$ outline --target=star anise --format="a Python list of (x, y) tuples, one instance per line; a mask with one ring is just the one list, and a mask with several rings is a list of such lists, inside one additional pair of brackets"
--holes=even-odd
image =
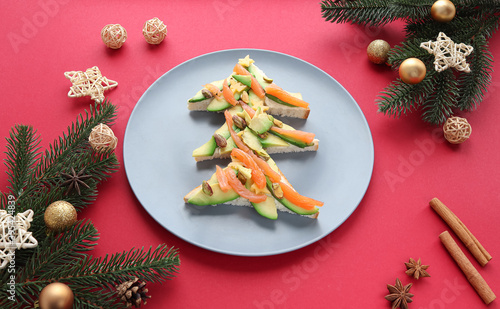
[(421, 265), (421, 260), (419, 257), (418, 261), (413, 260), (415, 259), (410, 258), (408, 263), (405, 263), (407, 270), (405, 273), (410, 276), (412, 276), (416, 279), (418, 279), (422, 277), (430, 277), (430, 274), (425, 270), (430, 266), (428, 265)]
[(415, 295), (408, 292), (413, 284), (411, 283), (405, 286), (402, 285), (401, 281), (397, 278), (394, 286), (388, 284), (387, 289), (389, 290), (390, 294), (384, 297), (389, 301), (392, 302), (392, 309), (398, 308), (404, 309), (408, 309), (408, 303), (412, 302), (411, 298)]
[(85, 168), (83, 168), (80, 172), (76, 173), (73, 167), (71, 167), (71, 174), (63, 173), (61, 173), (61, 176), (66, 179), (62, 184), (62, 186), (68, 186), (68, 190), (64, 193), (67, 195), (71, 192), (72, 189), (76, 189), (78, 193), (78, 195), (81, 195), (81, 191), (80, 186), (82, 185), (88, 188), (91, 188), (83, 181), (85, 180), (92, 177), (91, 175), (86, 175), (85, 172)]

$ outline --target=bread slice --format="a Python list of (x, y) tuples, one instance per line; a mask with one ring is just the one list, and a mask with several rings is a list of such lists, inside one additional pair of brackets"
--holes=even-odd
[(296, 107), (290, 107), (276, 102), (271, 99), (266, 97), (265, 100), (265, 106), (269, 107), (268, 113), (272, 115), (295, 118), (306, 119), (308, 118), (310, 112), (310, 108)]
[[(310, 109), (301, 107), (292, 107), (281, 104), (276, 102), (271, 99), (266, 97), (263, 105), (269, 107), (267, 113), (272, 115), (292, 118), (307, 119), (310, 113)], [(213, 99), (214, 98), (210, 98), (202, 101), (194, 102), (188, 102), (187, 104), (188, 110), (193, 111), (207, 111), (208, 106)], [(223, 110), (216, 112), (222, 113)]]
[[(292, 211), (281, 204), (278, 200), (274, 199), (274, 200), (277, 210), (282, 212), (289, 213), (294, 215), (298, 215), (304, 217), (313, 219), (317, 219), (319, 215), (319, 211), (314, 214), (308, 215), (304, 215), (298, 214)], [(248, 207), (249, 207), (253, 208), (252, 204), (246, 199), (240, 197), (236, 199), (225, 203), (224, 204), (235, 206)], [(200, 190), (202, 189), (201, 185), (194, 189), (184, 197), (184, 202), (187, 203), (190, 198), (191, 197)], [(212, 206), (214, 207), (220, 204), (212, 204), (208, 206)]]
[[(319, 140), (314, 138), (314, 134), (297, 130), (263, 111), (266, 107), (258, 107), (256, 111), (244, 103), (240, 103), (226, 111), (234, 117), (242, 119), (244, 129), (241, 129), (241, 138), (246, 145), (258, 153), (263, 150), (268, 154), (285, 153), (292, 153), (313, 151), (317, 151), (319, 146)], [(192, 154), (196, 161), (204, 161), (208, 160), (228, 157), (231, 150), (235, 146), (228, 130), (227, 122), (223, 122), (225, 123), (211, 136), (209, 141), (194, 150)], [(308, 139), (302, 140), (293, 134), (303, 134), (307, 135)], [(227, 143), (227, 147), (220, 147), (224, 141)], [(233, 127), (238, 131), (240, 128)], [(219, 140), (217, 143), (215, 137)]]
[[(187, 106), (189, 111), (207, 111), (207, 108), (210, 103), (213, 99), (214, 98), (210, 98), (202, 101), (194, 102), (189, 102), (189, 100)], [(220, 111), (218, 112), (222, 112), (224, 111)]]
[[(188, 109), (192, 111), (212, 111), (221, 112), (225, 109), (230, 107), (230, 103), (226, 101), (223, 95), (224, 83), (229, 87), (236, 100), (242, 99), (252, 107), (252, 103), (242, 98), (248, 97), (249, 93), (260, 93), (261, 96), (253, 96), (259, 101), (263, 101), (258, 104), (269, 107), (269, 114), (279, 116), (306, 119), (308, 118), (310, 111), (309, 107), (295, 106), (293, 105), (309, 105), (303, 101), (301, 95), (288, 92), (280, 88), (275, 84), (273, 79), (268, 78), (264, 72), (255, 65), (254, 61), (247, 56), (245, 59), (239, 59), (238, 64), (235, 66), (231, 75), (225, 79), (221, 80), (213, 81), (207, 84), (192, 97), (188, 101)], [(262, 96), (266, 90), (270, 86), (275, 89), (279, 88), (280, 98), (269, 95)], [(218, 97), (224, 104), (217, 104), (220, 102), (209, 107), (210, 103), (214, 100), (214, 96)], [(298, 104), (297, 98), (301, 104)], [(247, 94), (243, 95), (244, 91)]]
[[(277, 198), (279, 190), (275, 191), (274, 186), (269, 179), (264, 189), (258, 189), (253, 180), (253, 171), (244, 163), (231, 156), (232, 162), (225, 168), (223, 174), (228, 175), (228, 172), (233, 172), (243, 177), (243, 182), (246, 188), (257, 194), (264, 194), (268, 197), (263, 205), (252, 203), (247, 199), (239, 195), (235, 190), (231, 189), (224, 191), (220, 188), (217, 173), (214, 173), (209, 180), (198, 186), (185, 195), (184, 202), (200, 206), (215, 206), (221, 204), (226, 204), (236, 206), (259, 207), (256, 211), (263, 216), (270, 219), (277, 219), (278, 215), (278, 211), (291, 213), (313, 219), (318, 218), (319, 212), (318, 207), (313, 207), (313, 209), (307, 210), (288, 201), (290, 200)], [(270, 168), (277, 172), (281, 177), (279, 188), (285, 185), (292, 187), (290, 183), (279, 169), (273, 159), (266, 161)], [(316, 201), (312, 206), (322, 206), (321, 202)], [(203, 185), (210, 187), (203, 190)], [(238, 177), (237, 184), (242, 180)], [(206, 193), (211, 191), (211, 195)], [(258, 192), (253, 190), (260, 190)]]
[[(319, 140), (314, 138), (313, 145), (302, 148), (291, 144), (287, 146), (276, 146), (265, 148), (265, 149), (268, 154), (291, 153), (306, 152), (317, 151), (319, 147)], [(198, 162), (216, 159), (225, 159), (230, 157), (230, 153), (228, 152), (221, 154), (220, 148), (217, 148), (212, 156), (200, 156), (194, 157), (196, 162)]]

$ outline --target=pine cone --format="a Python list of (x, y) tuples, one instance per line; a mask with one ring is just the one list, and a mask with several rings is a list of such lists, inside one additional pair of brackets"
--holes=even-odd
[(146, 286), (146, 282), (139, 281), (139, 278), (136, 277), (132, 280), (124, 282), (118, 286), (116, 288), (118, 292), (118, 296), (121, 300), (126, 302), (126, 307), (129, 308), (133, 306), (136, 308), (140, 308), (141, 302), (147, 305), (147, 299), (151, 298), (151, 296), (147, 295), (148, 289), (144, 287)]

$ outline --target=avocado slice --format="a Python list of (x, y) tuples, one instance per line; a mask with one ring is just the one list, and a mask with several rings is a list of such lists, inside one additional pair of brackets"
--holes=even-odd
[(215, 134), (219, 134), (223, 136), (223, 137), (227, 139), (230, 135), (230, 133), (228, 129), (228, 127), (226, 123), (224, 123), (220, 128), (215, 131)]
[(212, 186), (214, 184), (218, 184), (218, 179), (216, 173), (215, 173), (214, 174), (213, 173), (211, 177), (207, 182)]
[[(233, 107), (224, 97), (220, 97), (222, 98), (215, 98), (211, 101), (207, 107), (207, 111), (220, 111)], [(237, 92), (235, 93), (234, 94), (234, 99), (239, 100), (241, 96), (241, 93)]]
[(247, 127), (246, 127), (241, 135), (241, 137), (243, 141), (248, 147), (257, 152), (262, 151), (263, 151), (262, 145), (261, 144), (257, 136)]
[(234, 106), (229, 109), (228, 110), (231, 115), (236, 115), (244, 110), (243, 109), (238, 103), (238, 105)]
[(210, 140), (204, 144), (193, 151), (192, 156), (195, 157), (212, 156), (214, 153), (217, 146), (216, 141), (215, 143), (215, 138), (212, 136)]
[[(212, 136), (210, 140), (203, 145), (199, 147), (193, 151), (192, 156), (195, 157), (212, 156), (214, 153), (217, 146), (216, 141), (215, 143), (215, 138)], [(230, 134), (226, 124), (225, 124), (215, 131), (216, 134), (220, 134), (222, 136), (227, 140), (229, 136), (230, 138)]]
[(231, 136), (230, 136), (226, 139), (227, 143), (226, 147), (220, 148), (220, 154), (222, 155), (231, 152), (233, 148), (237, 148), (237, 146)]
[(273, 147), (285, 147), (289, 146), (289, 143), (284, 140), (283, 139), (272, 134), (268, 134), (265, 138), (262, 138), (258, 137), (261, 144), (264, 148)]
[[(278, 214), (275, 202), (275, 199), (271, 196), (268, 195), (266, 200), (263, 202), (257, 203), (251, 202), (252, 205), (259, 214), (264, 217), (272, 220), (276, 220), (278, 218)], [(247, 181), (245, 185), (247, 189), (250, 189), (251, 185), (253, 182), (249, 180), (250, 181)]]
[[(227, 143), (226, 147), (223, 147), (219, 149), (221, 155), (231, 152), (233, 148), (237, 147), (230, 135), (230, 133), (227, 127), (227, 123), (223, 123), (225, 124), (219, 128), (215, 133), (220, 135), (224, 138), (226, 139)], [(235, 129), (239, 130), (238, 128)]]
[[(220, 111), (224, 110), (233, 106), (223, 97), (219, 98), (213, 98), (207, 107), (207, 111)], [(192, 103), (202, 101), (206, 99), (201, 92), (203, 90), (200, 90), (194, 97), (187, 101)], [(219, 81), (217, 81), (210, 83), (218, 87), (222, 91), (224, 79)], [(241, 92), (236, 92), (233, 97), (237, 100), (239, 100), (241, 96)], [(229, 78), (228, 84), (230, 85), (230, 80)]]
[(263, 157), (269, 158), (269, 154), (264, 150), (262, 145), (260, 142), (259, 138), (247, 127), (246, 127), (241, 135), (241, 137), (246, 145), (253, 150), (259, 155)]
[(213, 99), (209, 104), (207, 107), (207, 111), (221, 111), (233, 106), (222, 97), (220, 99), (216, 98), (213, 98)]
[(248, 91), (249, 99), (249, 106), (254, 107), (254, 105), (259, 106), (264, 106), (264, 101), (256, 95), (253, 91), (254, 90), (250, 90)]
[[(208, 99), (202, 94), (202, 90), (199, 90), (192, 98), (188, 100), (188, 102), (193, 103), (205, 100)], [(225, 80), (217, 80), (219, 81), (214, 81), (210, 83), (218, 87), (221, 91), (223, 87), (223, 81)]]
[[(194, 157), (213, 156), (217, 147), (218, 147), (214, 137), (212, 136), (209, 141), (204, 144), (193, 151), (192, 156)], [(219, 134), (227, 140), (227, 144), (225, 148), (220, 148), (220, 154), (224, 154), (230, 151), (237, 146), (232, 139), (226, 123), (224, 123), (220, 128), (215, 131), (216, 134)], [(241, 107), (234, 107), (228, 111), (232, 112), (230, 113), (235, 113), (240, 111)], [(233, 125), (233, 131), (238, 132), (241, 130)]]
[(219, 184), (215, 183), (210, 185), (213, 192), (214, 193), (210, 196), (204, 193), (201, 187), (199, 189), (194, 195), (189, 198), (188, 203), (200, 206), (222, 204), (231, 201), (239, 197), (239, 195), (232, 189), (228, 190), (227, 192), (223, 192), (220, 188)]
[(295, 139), (292, 137), (286, 136), (278, 133), (274, 131), (271, 131), (269, 132), (280, 138), (291, 144), (295, 145), (301, 148), (303, 148), (314, 145), (312, 144), (314, 143), (308, 144), (302, 141)]
[(233, 78), (239, 82), (247, 86), (247, 87), (251, 87), (251, 77), (248, 75), (232, 75)]
[(266, 132), (273, 126), (273, 122), (272, 118), (268, 115), (262, 112), (261, 108), (259, 107), (256, 112), (254, 116), (248, 124), (248, 127), (258, 134), (262, 134)]
[(259, 214), (264, 217), (272, 220), (276, 220), (278, 218), (278, 214), (274, 198), (267, 195), (267, 199), (263, 202), (259, 203), (251, 203), (252, 205)]
[(272, 83), (264, 80), (264, 76), (266, 76), (264, 72), (254, 64), (252, 63), (247, 69), (255, 78), (257, 81), (263, 88), (264, 89), (269, 85)]
[(278, 201), (287, 208), (292, 211), (298, 214), (303, 215), (311, 215), (316, 213), (320, 210), (317, 207), (311, 210), (307, 210), (296, 205), (291, 202), (285, 198), (277, 198), (274, 194), (272, 188), (272, 183), (266, 175), (266, 178), (267, 186), (269, 190)]

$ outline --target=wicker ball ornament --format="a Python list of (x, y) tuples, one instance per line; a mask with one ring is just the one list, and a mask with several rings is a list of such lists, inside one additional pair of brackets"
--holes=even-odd
[(444, 136), (450, 143), (455, 144), (460, 144), (466, 141), (470, 137), (472, 130), (471, 126), (465, 118), (455, 117), (448, 118), (443, 127)]
[(155, 18), (149, 20), (144, 23), (143, 30), (143, 35), (148, 44), (159, 44), (163, 41), (167, 34), (167, 28), (165, 24), (159, 19), (157, 17), (153, 17)]
[(110, 127), (106, 125), (101, 123), (93, 128), (89, 136), (89, 142), (93, 149), (97, 152), (104, 152), (110, 150), (114, 150), (117, 146), (118, 139), (117, 138)]
[(105, 25), (101, 31), (101, 37), (105, 45), (110, 48), (114, 49), (118, 49), (122, 47), (127, 38), (127, 32), (124, 27), (119, 24), (109, 24)]

